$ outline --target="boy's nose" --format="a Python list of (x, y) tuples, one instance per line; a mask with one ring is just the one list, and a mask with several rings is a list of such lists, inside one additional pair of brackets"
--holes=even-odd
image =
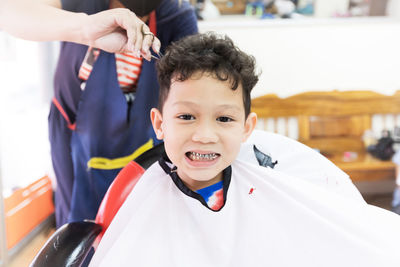
[(213, 126), (209, 124), (212, 124), (210, 123), (201, 123), (201, 124), (197, 126), (195, 131), (194, 132), (192, 137), (193, 141), (197, 142), (206, 143), (214, 143), (218, 141), (218, 136)]

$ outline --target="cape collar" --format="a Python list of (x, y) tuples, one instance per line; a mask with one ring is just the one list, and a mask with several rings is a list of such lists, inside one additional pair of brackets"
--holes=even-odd
[(163, 170), (170, 176), (174, 183), (178, 188), (182, 192), (186, 195), (195, 199), (201, 202), (201, 204), (208, 208), (210, 210), (216, 212), (220, 211), (224, 207), (226, 202), (229, 185), (231, 180), (232, 170), (231, 166), (229, 166), (223, 170), (222, 180), (223, 184), (223, 204), (218, 210), (214, 210), (209, 207), (206, 202), (201, 195), (193, 191), (185, 185), (181, 179), (178, 175), (176, 171), (177, 167), (173, 165), (166, 154), (167, 153), (163, 153), (162, 157), (158, 161)]

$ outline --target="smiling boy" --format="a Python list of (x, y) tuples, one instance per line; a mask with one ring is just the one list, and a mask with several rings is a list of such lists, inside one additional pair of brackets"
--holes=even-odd
[(173, 80), (171, 84), (170, 92), (163, 105), (163, 112), (157, 109), (152, 109), (151, 116), (157, 138), (164, 139), (166, 152), (169, 158), (177, 168), (177, 174), (190, 189), (194, 191), (214, 184), (222, 180), (222, 173), (235, 159), (240, 149), (240, 144), (245, 141), (254, 128), (256, 121), (256, 113), (245, 112), (243, 102), (243, 91), (241, 83), (235, 90), (231, 90), (231, 83), (214, 78), (210, 72), (196, 72), (188, 79), (181, 82)]
[[(238, 49), (234, 45), (229, 39), (220, 39), (213, 35), (205, 35), (200, 38), (189, 39), (180, 45), (175, 45), (174, 49), (170, 49), (164, 60), (158, 64), (158, 69), (160, 86), (159, 109), (153, 108), (150, 113), (154, 129), (158, 139), (163, 139), (169, 160), (174, 163), (179, 178), (174, 179), (176, 184), (180, 186), (180, 179), (184, 184), (182, 190), (197, 198), (213, 210), (218, 210), (223, 206), (224, 200), (221, 193), (223, 176), (230, 172), (229, 166), (235, 159), (239, 152), (241, 143), (245, 141), (254, 129), (257, 119), (256, 114), (250, 112), (250, 92), (259, 79), (255, 71), (255, 60)], [(201, 195), (192, 194), (191, 191)]]
[[(240, 51), (229, 38), (209, 33), (188, 37), (172, 45), (158, 64), (160, 88), (159, 108), (151, 110), (151, 119), (157, 137), (164, 140), (166, 154), (146, 171), (134, 188), (108, 228), (91, 262), (91, 266), (146, 266), (195, 267), (214, 266), (218, 267), (255, 266), (305, 266), (309, 267), (332, 266), (399, 266), (400, 260), (396, 255), (397, 242), (400, 238), (400, 217), (389, 212), (324, 189), (299, 178), (237, 159), (241, 145), (250, 135), (256, 125), (256, 115), (250, 112), (250, 92), (258, 80), (255, 70), (254, 58)], [(203, 189), (210, 189), (212, 195), (204, 193)]]

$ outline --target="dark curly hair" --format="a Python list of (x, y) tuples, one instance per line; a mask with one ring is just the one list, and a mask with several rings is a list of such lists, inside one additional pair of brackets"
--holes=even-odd
[(236, 90), (241, 83), (243, 90), (243, 99), (246, 119), (250, 111), (251, 101), (250, 92), (258, 81), (258, 74), (255, 73), (255, 58), (246, 54), (237, 48), (229, 37), (209, 32), (208, 33), (192, 35), (171, 44), (168, 48), (164, 56), (157, 62), (158, 80), (160, 85), (159, 102), (159, 109), (161, 112), (165, 101), (168, 95), (172, 80), (183, 81), (187, 80), (194, 74), (198, 72), (205, 73), (209, 73), (221, 81), (229, 81), (231, 85), (232, 90)]

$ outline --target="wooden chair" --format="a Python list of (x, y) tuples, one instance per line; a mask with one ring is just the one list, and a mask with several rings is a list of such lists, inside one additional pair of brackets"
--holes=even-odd
[[(395, 175), (395, 164), (390, 161), (382, 161), (373, 157), (367, 153), (362, 138), (365, 131), (372, 128), (372, 117), (377, 114), (382, 114), (385, 119), (387, 114), (393, 115), (395, 127), (396, 125), (396, 117), (400, 112), (400, 92), (396, 92), (392, 97), (369, 91), (331, 91), (327, 92), (306, 92), (286, 98), (281, 98), (271, 94), (256, 98), (252, 100), (252, 111), (257, 113), (261, 124), (271, 117), (276, 124), (278, 118), (284, 118), (286, 125), (285, 135), (288, 135), (288, 118), (297, 118), (298, 134), (298, 141), (318, 150), (349, 175), (353, 181), (368, 181), (386, 179), (393, 179)], [(356, 152), (357, 157), (353, 159), (344, 157), (344, 152)], [(388, 122), (383, 119), (383, 123)]]

